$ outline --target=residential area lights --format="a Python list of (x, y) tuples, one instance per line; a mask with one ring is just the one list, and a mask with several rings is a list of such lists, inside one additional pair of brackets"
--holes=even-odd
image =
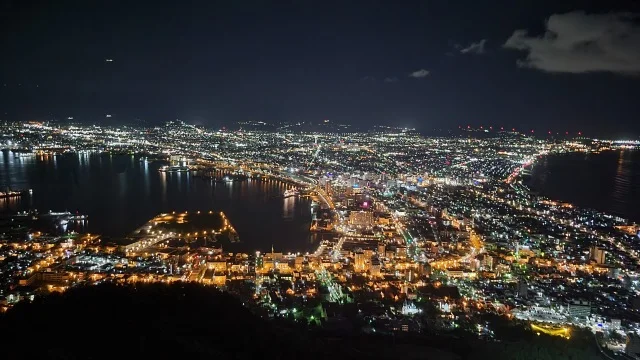
[[(4, 259), (0, 285), (4, 309), (38, 292), (59, 291), (85, 283), (196, 281), (231, 291), (253, 310), (268, 317), (285, 317), (293, 321), (317, 324), (339, 319), (334, 307), (355, 304), (357, 316), (371, 332), (422, 332), (428, 322), (431, 331), (445, 332), (461, 328), (483, 337), (495, 337), (491, 324), (480, 326), (480, 319), (491, 314), (527, 324), (533, 332), (570, 339), (575, 328), (623, 336), (640, 331), (639, 226), (620, 217), (544, 198), (531, 191), (522, 180), (538, 160), (552, 154), (574, 152), (590, 153), (639, 147), (638, 143), (583, 139), (549, 140), (512, 132), (498, 132), (477, 139), (468, 133), (450, 137), (426, 137), (405, 129), (386, 128), (368, 132), (297, 132), (290, 126), (267, 130), (259, 127), (237, 131), (210, 130), (175, 121), (153, 128), (54, 125), (49, 123), (3, 124), (0, 144), (17, 159), (71, 153), (83, 156), (93, 152), (161, 159), (191, 173), (219, 168), (243, 181), (283, 181), (313, 200), (311, 231), (320, 233), (322, 239), (310, 253), (285, 252), (299, 249), (273, 249), (269, 243), (249, 254), (224, 252), (219, 244), (237, 235), (230, 219), (214, 210), (161, 213), (119, 245), (102, 243), (98, 234), (65, 238), (49, 234), (1, 238), (0, 259)], [(197, 216), (220, 216), (220, 226), (175, 231)], [(610, 347), (618, 346), (613, 336), (604, 336)]]

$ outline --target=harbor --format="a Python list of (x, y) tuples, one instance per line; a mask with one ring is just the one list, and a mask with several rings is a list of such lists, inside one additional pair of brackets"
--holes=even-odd
[[(254, 172), (252, 178), (245, 170), (246, 180), (238, 168), (225, 167), (220, 164), (204, 164), (191, 171), (171, 173), (157, 171), (161, 166), (168, 165), (165, 157), (161, 159), (145, 154), (139, 156), (93, 153), (30, 159), (26, 161), (16, 161), (12, 156), (0, 158), (3, 166), (1, 171), (2, 179), (12, 178), (11, 183), (1, 182), (0, 185), (9, 185), (14, 189), (33, 189), (33, 195), (16, 197), (0, 201), (0, 212), (10, 214), (37, 209), (43, 214), (50, 210), (77, 212), (89, 216), (82, 229), (93, 234), (101, 234), (103, 239), (111, 239), (115, 242), (125, 237), (159, 213), (170, 213), (175, 210), (193, 212), (212, 209), (217, 212), (222, 211), (234, 226), (241, 240), (224, 246), (230, 251), (245, 252), (256, 250), (267, 250), (271, 245), (287, 251), (310, 251), (318, 245), (313, 234), (309, 233), (312, 199), (301, 185), (275, 176)], [(291, 197), (284, 201), (284, 191), (293, 188), (300, 189), (300, 195)], [(228, 175), (234, 181), (227, 181), (224, 176)], [(33, 176), (29, 174), (42, 174), (43, 176)]]
[(240, 241), (238, 234), (224, 212), (209, 211), (190, 211), (163, 213), (159, 214), (132, 232), (122, 240), (119, 249), (128, 255), (132, 255), (156, 252), (163, 249), (169, 251), (170, 249), (207, 247), (216, 248)]
[(34, 210), (23, 211), (13, 214), (0, 217), (0, 232), (11, 235), (19, 234), (26, 238), (30, 238), (37, 233), (48, 233), (58, 235), (71, 235), (79, 233), (86, 233), (86, 225), (89, 217), (85, 214), (73, 213), (66, 211), (59, 212), (55, 211), (41, 212)]

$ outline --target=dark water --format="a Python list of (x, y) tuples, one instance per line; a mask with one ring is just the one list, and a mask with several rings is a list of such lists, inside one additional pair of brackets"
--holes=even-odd
[(555, 200), (567, 201), (580, 206), (592, 208), (640, 222), (640, 151), (609, 151), (598, 154), (584, 154), (574, 153), (549, 156), (544, 158), (534, 166), (528, 185), (541, 194)]
[(229, 251), (266, 251), (273, 245), (277, 251), (306, 251), (315, 247), (309, 232), (311, 218), (310, 201), (303, 198), (283, 199), (281, 195), (287, 186), (284, 182), (255, 180), (237, 181), (231, 184), (210, 182), (184, 173), (164, 173), (157, 171), (161, 164), (142, 162), (135, 156), (90, 154), (84, 155), (64, 155), (44, 157), (16, 157), (11, 153), (3, 152), (0, 157), (0, 187), (9, 186), (13, 189), (33, 189), (33, 195), (10, 199), (0, 199), (0, 211), (5, 213), (33, 209), (37, 209), (41, 212), (66, 210), (89, 215), (85, 231), (116, 238), (127, 234), (160, 212), (205, 210), (224, 211), (239, 234), (241, 242), (230, 246)]

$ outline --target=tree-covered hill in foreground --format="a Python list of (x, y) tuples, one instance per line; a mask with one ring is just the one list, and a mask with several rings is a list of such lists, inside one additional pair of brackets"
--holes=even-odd
[(508, 359), (560, 359), (589, 360), (602, 359), (595, 349), (594, 337), (588, 333), (576, 334), (570, 341), (518, 331), (510, 321), (499, 326), (506, 334), (501, 342), (486, 342), (464, 333), (444, 335), (370, 335), (326, 332), (287, 322), (268, 321), (255, 315), (233, 296), (214, 288), (192, 283), (170, 284), (103, 285), (74, 288), (62, 294), (57, 293), (37, 298), (31, 303), (20, 303), (0, 317), (0, 359), (264, 359), (350, 359), (357, 358), (380, 359), (420, 359), (443, 360), (491, 358), (495, 360)]
[[(160, 284), (115, 285), (108, 284), (70, 289), (65, 293), (36, 298), (32, 303), (19, 303), (0, 318), (0, 358), (8, 359), (183, 359), (337, 359), (364, 356), (383, 359), (392, 358), (393, 354), (386, 351), (377, 351), (366, 344), (357, 345), (341, 338), (332, 338), (304, 329), (264, 320), (254, 315), (230, 294), (194, 283), (177, 283), (172, 285)], [(429, 348), (418, 348), (418, 355), (430, 354), (426, 359), (456, 359), (454, 355)]]

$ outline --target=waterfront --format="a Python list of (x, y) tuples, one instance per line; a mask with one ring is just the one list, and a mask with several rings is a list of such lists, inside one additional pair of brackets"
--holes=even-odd
[(531, 172), (531, 177), (525, 181), (533, 190), (552, 199), (570, 202), (579, 206), (591, 208), (627, 218), (633, 221), (640, 222), (640, 209), (638, 205), (640, 201), (640, 151), (606, 151), (598, 154), (580, 153), (570, 153), (546, 156), (534, 165)]
[(139, 157), (126, 155), (74, 154), (38, 157), (16, 157), (4, 151), (0, 160), (0, 186), (9, 186), (13, 189), (33, 189), (33, 194), (14, 198), (0, 199), (0, 212), (7, 213), (32, 209), (42, 212), (67, 210), (89, 215), (84, 231), (96, 233), (115, 238), (124, 236), (161, 212), (209, 210), (224, 211), (239, 234), (240, 242), (230, 245), (229, 251), (250, 251), (270, 249), (272, 245), (282, 251), (305, 251), (313, 249), (315, 245), (309, 232), (311, 219), (310, 200), (303, 198), (282, 199), (282, 194), (288, 185), (276, 180), (248, 180), (229, 183), (217, 183), (194, 177), (186, 173), (169, 173), (159, 172), (160, 163), (141, 161)]
[[(581, 202), (608, 187), (618, 191), (622, 201), (632, 193), (634, 159), (627, 150), (640, 144), (552, 142), (514, 134), (485, 139), (447, 138), (424, 138), (402, 132), (388, 136), (354, 133), (337, 144), (334, 134), (299, 134), (275, 132), (210, 132), (180, 122), (153, 129), (80, 127), (62, 128), (39, 124), (9, 124), (6, 131), (13, 151), (3, 150), (0, 182), (24, 193), (21, 198), (11, 197), (4, 203), (6, 212), (37, 207), (41, 212), (70, 210), (90, 215), (86, 231), (118, 237), (129, 235), (116, 246), (89, 235), (60, 234), (59, 228), (72, 228), (84, 219), (70, 213), (4, 217), (0, 248), (0, 312), (36, 294), (71, 290), (79, 285), (196, 282), (228, 291), (261, 316), (325, 327), (343, 313), (347, 322), (365, 325), (360, 332), (384, 334), (429, 332), (429, 336), (458, 329), (473, 337), (501, 339), (500, 330), (487, 322), (487, 315), (503, 314), (530, 329), (571, 341), (586, 327), (598, 332), (601, 326), (623, 335), (640, 329), (636, 307), (628, 306), (630, 294), (638, 292), (639, 226), (599, 212), (530, 196), (529, 191), (504, 179), (539, 161), (534, 178), (544, 192), (550, 186), (538, 180), (579, 182), (596, 181), (591, 193), (579, 194)], [(295, 182), (321, 206), (314, 227), (325, 237), (322, 242), (309, 243), (310, 203), (285, 189)], [(150, 159), (169, 159), (172, 167), (159, 171), (165, 164), (130, 155), (143, 154)], [(626, 150), (622, 153), (583, 156), (601, 149)], [(185, 164), (201, 158), (199, 169), (188, 174)], [(537, 326), (548, 318), (563, 328)], [(570, 152), (575, 155), (538, 157), (543, 154)], [(610, 185), (604, 177), (621, 175)], [(549, 197), (567, 200), (562, 191)], [(363, 312), (340, 312), (356, 306)], [(604, 162), (600, 167), (581, 162)], [(609, 344), (621, 337), (611, 335)]]

